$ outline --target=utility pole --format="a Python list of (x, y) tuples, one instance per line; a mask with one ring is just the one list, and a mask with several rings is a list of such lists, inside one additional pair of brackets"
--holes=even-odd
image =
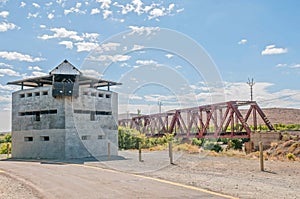
[(250, 87), (250, 91), (251, 101), (253, 101), (253, 87), (255, 83), (253, 77), (250, 82), (250, 78), (248, 78), (248, 82), (247, 83), (249, 86)]
[(161, 113), (161, 109), (162, 103), (161, 101), (158, 101), (159, 111), (159, 113)]

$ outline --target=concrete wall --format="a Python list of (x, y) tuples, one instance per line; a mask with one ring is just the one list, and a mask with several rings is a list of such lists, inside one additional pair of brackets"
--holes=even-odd
[[(79, 97), (52, 97), (52, 87), (38, 87), (40, 88), (22, 90), (13, 93), (12, 106), (13, 104), (12, 119), (12, 158), (49, 158), (53, 159), (93, 157), (108, 155), (107, 143), (111, 143), (111, 155), (117, 155), (118, 147), (117, 114), (118, 116), (118, 97), (116, 93), (108, 91), (97, 90), (93, 88), (80, 88)], [(26, 115), (27, 113), (47, 110), (56, 110), (56, 113), (40, 114), (40, 121), (36, 121), (36, 115)], [(91, 118), (91, 113), (95, 113), (94, 118)], [(45, 136), (50, 140), (43, 140)], [(78, 113), (78, 110), (83, 111), (83, 113)], [(47, 92), (47, 96), (42, 94)], [(40, 93), (36, 97), (35, 93)], [(27, 140), (30, 136), (32, 140)]]

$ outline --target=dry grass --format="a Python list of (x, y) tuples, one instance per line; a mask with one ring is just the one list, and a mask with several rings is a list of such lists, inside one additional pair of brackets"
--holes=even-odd
[(187, 152), (191, 154), (199, 153), (199, 147), (197, 146), (185, 143), (184, 144), (180, 144), (175, 146), (174, 149), (175, 150), (179, 151), (183, 151)]

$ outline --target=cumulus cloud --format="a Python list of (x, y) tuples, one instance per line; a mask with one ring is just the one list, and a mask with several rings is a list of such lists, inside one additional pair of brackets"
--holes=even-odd
[(82, 70), (80, 71), (84, 74), (83, 75), (96, 78), (101, 78), (103, 75), (97, 71), (90, 69), (86, 70)]
[(293, 64), (289, 67), (292, 68), (300, 68), (300, 64)]
[(18, 28), (16, 25), (12, 23), (3, 22), (1, 23), (0, 24), (0, 32), (5, 32), (9, 30), (12, 30)]
[(45, 34), (41, 36), (37, 37), (40, 39), (47, 40), (47, 39), (60, 38), (68, 38), (78, 41), (82, 41), (83, 39), (84, 38), (80, 37), (76, 31), (71, 31), (64, 28), (53, 28), (49, 30), (55, 33), (53, 35), (49, 35)]
[(11, 69), (6, 69), (8, 68), (4, 69), (0, 69), (0, 76), (8, 75), (9, 76), (21, 76), (19, 73)]
[(78, 42), (74, 44), (77, 46), (77, 52), (87, 51), (88, 52), (95, 49), (99, 46), (97, 43), (89, 42)]
[(129, 26), (130, 30), (131, 28), (131, 33), (129, 34), (137, 34), (141, 35), (144, 34), (149, 35), (154, 32), (157, 31), (161, 30), (160, 29), (159, 27), (152, 27), (136, 26)]
[(20, 7), (25, 7), (26, 5), (26, 3), (25, 2), (21, 2), (20, 5)]
[(54, 18), (54, 14), (53, 13), (49, 13), (47, 17), (49, 18), (47, 19), (51, 19), (50, 20)]
[(136, 64), (143, 65), (156, 65), (159, 63), (157, 61), (151, 60), (138, 60), (137, 59)]
[(32, 70), (41, 71), (42, 69), (38, 66), (28, 66), (28, 70)]
[(247, 39), (242, 39), (237, 43), (240, 45), (246, 44), (247, 43)]
[(112, 11), (110, 10), (103, 10), (103, 19), (107, 19), (111, 14), (112, 16)]
[(269, 45), (267, 46), (266, 46), (264, 50), (261, 53), (261, 55), (271, 55), (280, 54), (284, 54), (288, 52), (288, 49), (286, 48), (279, 48), (274, 45)]
[(110, 4), (113, 2), (110, 0), (96, 0), (96, 2), (101, 3), (101, 4), (100, 8), (103, 9), (109, 9), (110, 8)]
[(37, 18), (39, 15), (38, 11), (37, 13), (28, 13), (27, 19), (28, 17), (28, 19), (33, 18)]
[(77, 2), (75, 6), (76, 7), (71, 7), (70, 9), (66, 9), (64, 10), (64, 14), (67, 15), (70, 13), (75, 13), (84, 14), (87, 12), (85, 11), (80, 10), (80, 8), (82, 4), (82, 3)]
[(7, 18), (9, 14), (9, 12), (7, 11), (1, 11), (0, 13), (0, 17), (5, 18)]
[(32, 5), (36, 8), (40, 8), (40, 5), (36, 3), (32, 3)]
[(5, 63), (1, 63), (0, 61), (0, 66), (9, 67), (7, 68), (12, 68), (12, 65), (7, 64)]
[(67, 49), (72, 49), (73, 47), (73, 42), (69, 41), (60, 41), (62, 42), (58, 42), (60, 43), (58, 44), (65, 45)]
[(89, 59), (89, 60), (96, 61), (104, 61), (119, 62), (126, 61), (130, 59), (132, 57), (128, 55), (122, 55), (118, 54), (114, 55), (102, 55), (104, 54), (94, 57), (91, 56)]
[(25, 54), (20, 53), (18, 52), (14, 52), (0, 51), (0, 57), (7, 60), (15, 60), (20, 61), (33, 62), (37, 62), (45, 60), (44, 58), (33, 58), (32, 56)]
[(100, 10), (97, 8), (93, 8), (90, 13), (92, 15), (100, 13)]
[(171, 54), (166, 54), (165, 56), (169, 59), (173, 57), (175, 55)]

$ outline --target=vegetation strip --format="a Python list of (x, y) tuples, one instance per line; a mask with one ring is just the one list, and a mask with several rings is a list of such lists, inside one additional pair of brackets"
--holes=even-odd
[(78, 166), (90, 168), (95, 169), (108, 171), (114, 173), (125, 173), (132, 176), (147, 179), (152, 180), (163, 183), (168, 184), (185, 188), (201, 192), (206, 193), (213, 195), (222, 197), (227, 198), (234, 199), (238, 199), (238, 198), (223, 194), (217, 192), (211, 191), (196, 187), (182, 184), (166, 180), (156, 178), (152, 177), (135, 174), (130, 173), (121, 171), (113, 170), (105, 168), (102, 168), (90, 165), (86, 165), (70, 164), (66, 164), (69, 165), (74, 166)]

